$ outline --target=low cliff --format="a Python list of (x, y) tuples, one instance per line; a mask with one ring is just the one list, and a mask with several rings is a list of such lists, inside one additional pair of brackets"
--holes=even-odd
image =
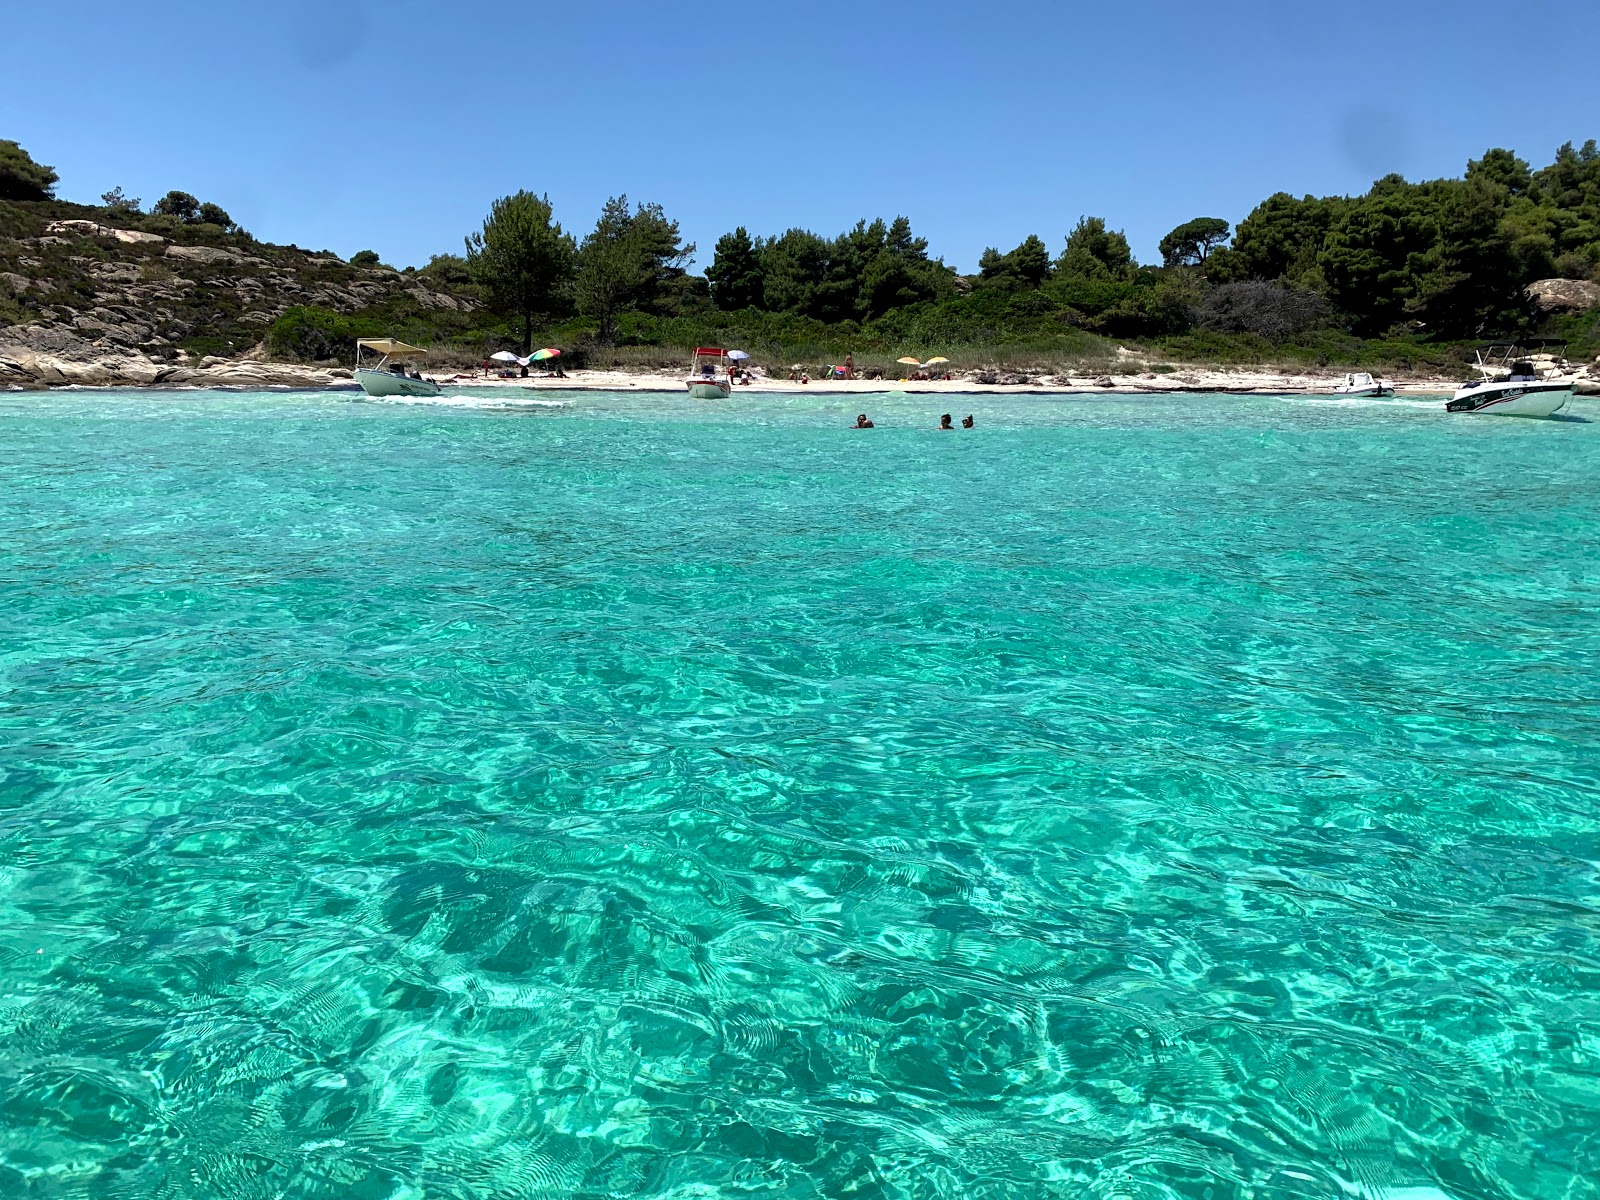
[(257, 242), (246, 234), (209, 227), (169, 227), (161, 233), (138, 227), (137, 216), (120, 222), (104, 210), (53, 202), (0, 204), (0, 385), (121, 384), (140, 386), (222, 382), (311, 385), (337, 380), (338, 371), (263, 361), (262, 339), (273, 322), (291, 306), (303, 305), (381, 319), (398, 329), (434, 325), (442, 335), (471, 322), (478, 308), (470, 290), (385, 267), (356, 267), (333, 255)]

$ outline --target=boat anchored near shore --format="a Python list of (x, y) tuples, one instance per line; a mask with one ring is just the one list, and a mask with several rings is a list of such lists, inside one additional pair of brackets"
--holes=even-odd
[(1550, 417), (1565, 407), (1573, 396), (1575, 380), (1564, 372), (1564, 359), (1557, 354), (1525, 355), (1516, 344), (1494, 344), (1476, 350), (1476, 368), (1484, 378), (1464, 383), (1446, 405), (1446, 412), (1535, 417)]
[(1387, 397), (1396, 394), (1393, 385), (1366, 372), (1347, 373), (1343, 383), (1334, 387), (1333, 393), (1337, 395), (1360, 397)]
[[(392, 339), (358, 339), (354, 378), (369, 397), (406, 396), (435, 397), (442, 393), (439, 384), (422, 376), (415, 366), (407, 369), (407, 360), (419, 359), (427, 354), (426, 350)], [(363, 366), (361, 360), (363, 349), (380, 355), (379, 361), (371, 366)]]
[(732, 393), (731, 362), (727, 350), (711, 347), (698, 347), (694, 352), (686, 385), (690, 396), (696, 399), (726, 399)]

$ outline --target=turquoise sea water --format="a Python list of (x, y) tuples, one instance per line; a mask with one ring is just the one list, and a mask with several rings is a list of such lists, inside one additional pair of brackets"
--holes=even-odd
[[(871, 1200), (1037, 1197), (1573, 1200), (1598, 1194), (1600, 1109), (1600, 403), (1579, 401), (1573, 422), (1447, 418), (1432, 404), (1244, 398), (750, 398), (713, 406), (665, 396), (455, 397), (434, 405), (378, 405), (333, 395), (77, 394), (0, 396), (0, 1196), (212, 1198), (832, 1197)], [(975, 431), (933, 432), (941, 410), (977, 413)], [(864, 407), (878, 429), (843, 428)]]

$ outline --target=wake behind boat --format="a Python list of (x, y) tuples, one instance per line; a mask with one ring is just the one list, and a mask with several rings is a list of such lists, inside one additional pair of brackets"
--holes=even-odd
[(1476, 368), (1484, 378), (1463, 384), (1446, 406), (1447, 412), (1536, 417), (1549, 417), (1563, 409), (1572, 398), (1575, 381), (1565, 370), (1564, 358), (1556, 354), (1524, 355), (1516, 344), (1496, 344), (1477, 349)]
[[(425, 350), (391, 339), (358, 339), (354, 378), (369, 397), (406, 396), (435, 397), (441, 394), (440, 386), (434, 381), (424, 378), (414, 365), (407, 370), (407, 359), (419, 359), (427, 354)], [(379, 361), (373, 366), (362, 366), (361, 355), (364, 349), (381, 355)]]

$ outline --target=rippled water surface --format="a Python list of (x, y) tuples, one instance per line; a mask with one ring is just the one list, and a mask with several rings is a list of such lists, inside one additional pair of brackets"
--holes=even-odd
[[(1596, 1195), (1600, 1114), (1600, 403), (1579, 401), (1576, 421), (1444, 418), (1437, 403), (1343, 403), (1271, 398), (743, 398), (722, 406), (663, 396), (454, 397), (435, 405), (378, 405), (333, 395), (0, 395), (0, 1196), (417, 1200), (543, 1197), (831, 1197), (866, 1200), (1044, 1197), (1577, 1199)], [(941, 408), (978, 415), (973, 432), (933, 432)], [(865, 406), (877, 430), (843, 428)]]

